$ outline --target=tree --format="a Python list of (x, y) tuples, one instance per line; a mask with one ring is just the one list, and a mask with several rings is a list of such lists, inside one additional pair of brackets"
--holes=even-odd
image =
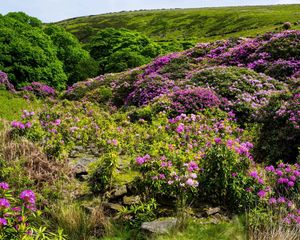
[(94, 59), (98, 61), (99, 67), (102, 74), (109, 72), (118, 72), (126, 70), (126, 69), (136, 67), (151, 61), (151, 59), (161, 54), (161, 48), (155, 43), (147, 37), (137, 32), (125, 29), (106, 28), (95, 35), (91, 40), (88, 46), (91, 55)]
[(63, 89), (66, 85), (67, 77), (63, 70), (63, 64), (57, 57), (56, 48), (51, 40), (43, 31), (39, 26), (39, 21), (34, 18), (32, 18), (23, 13), (11, 13), (5, 16), (0, 16), (0, 69), (8, 74), (12, 83), (19, 88), (31, 82), (43, 82), (58, 89)]
[(76, 37), (61, 27), (53, 25), (45, 27), (44, 32), (50, 37), (54, 44), (57, 52), (58, 59), (62, 62), (64, 67), (64, 71), (67, 75), (68, 79), (68, 86), (76, 82), (81, 80), (85, 80), (86, 78), (96, 76), (98, 72), (98, 65), (96, 61), (90, 56), (89, 52), (83, 49), (80, 43)]

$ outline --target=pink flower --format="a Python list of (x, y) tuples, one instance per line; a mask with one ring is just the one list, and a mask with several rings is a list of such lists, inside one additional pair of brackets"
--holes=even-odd
[(188, 162), (188, 171), (191, 172), (195, 170), (198, 170), (199, 168), (197, 163), (193, 161), (192, 160), (189, 164)]
[(278, 203), (277, 202), (276, 198), (273, 197), (269, 199), (269, 203), (270, 205), (274, 204)]
[(9, 190), (9, 187), (8, 183), (4, 182), (0, 182), (0, 189), (7, 190)]
[(287, 183), (289, 187), (292, 187), (296, 184), (292, 181), (290, 181)]
[(4, 218), (0, 218), (0, 226), (4, 226), (7, 225), (7, 220)]
[(184, 124), (180, 123), (178, 127), (176, 128), (176, 132), (179, 133), (180, 133), (184, 132), (185, 128)]
[(5, 198), (0, 198), (0, 209), (5, 209), (10, 207), (10, 205), (9, 201)]
[(266, 192), (267, 191), (261, 190), (256, 194), (261, 198), (267, 197), (266, 196)]
[(31, 190), (25, 190), (21, 192), (20, 195), (20, 199), (21, 199), (26, 202), (33, 204), (35, 203), (35, 195), (33, 191)]

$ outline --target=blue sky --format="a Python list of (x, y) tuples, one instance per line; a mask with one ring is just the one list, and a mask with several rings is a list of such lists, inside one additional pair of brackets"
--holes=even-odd
[(45, 22), (50, 22), (62, 20), (68, 18), (103, 13), (120, 11), (125, 10), (151, 9), (170, 8), (188, 8), (205, 7), (228, 6), (251, 5), (260, 5), (281, 4), (300, 3), (300, 0), (226, 0), (0, 0), (0, 13), (5, 14), (12, 11), (23, 11), (30, 15), (37, 17)]

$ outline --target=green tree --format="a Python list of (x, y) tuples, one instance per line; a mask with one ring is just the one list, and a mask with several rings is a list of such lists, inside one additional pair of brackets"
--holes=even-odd
[(96, 61), (90, 56), (89, 52), (83, 49), (80, 43), (77, 38), (73, 35), (69, 33), (61, 27), (53, 25), (45, 27), (44, 32), (50, 37), (54, 44), (56, 48), (57, 54), (58, 59), (63, 63), (64, 67), (64, 71), (67, 75), (68, 79), (68, 84), (70, 85), (76, 82), (81, 80), (85, 80), (86, 78), (96, 76), (98, 72), (98, 65)]
[(151, 61), (151, 59), (161, 54), (161, 48), (155, 43), (147, 37), (137, 32), (125, 29), (106, 28), (95, 35), (91, 40), (88, 46), (91, 55), (94, 59), (98, 61), (101, 73), (103, 74), (109, 72), (119, 72), (124, 70), (142, 65)]
[(11, 81), (16, 87), (21, 87), (31, 82), (43, 82), (58, 89), (63, 89), (66, 85), (67, 77), (63, 70), (63, 64), (57, 57), (56, 49), (50, 38), (43, 32), (42, 28), (38, 27), (39, 23), (36, 19), (30, 17), (23, 13), (11, 13), (5, 16), (0, 16), (0, 69), (8, 74)]

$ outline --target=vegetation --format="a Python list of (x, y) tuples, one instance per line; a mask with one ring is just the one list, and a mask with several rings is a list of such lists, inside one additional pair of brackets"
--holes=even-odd
[(167, 45), (173, 42), (170, 49), (171, 52), (177, 51), (191, 47), (189, 42), (199, 42), (230, 38), (230, 37), (253, 36), (280, 28), (286, 22), (290, 22), (293, 28), (299, 28), (297, 24), (299, 20), (298, 14), (300, 5), (280, 5), (276, 6), (231, 7), (214, 8), (192, 9), (182, 9), (137, 11), (103, 14), (69, 19), (56, 23), (62, 26), (68, 31), (74, 34), (83, 42), (89, 42), (91, 38), (100, 30), (107, 28), (124, 28), (137, 31), (144, 34), (156, 41)]
[[(0, 104), (4, 107), (0, 112), (1, 124), (0, 135), (0, 239), (70, 239), (74, 240), (119, 239), (258, 239), (299, 239), (300, 217), (299, 191), (300, 185), (300, 101), (299, 82), (300, 60), (300, 31), (292, 30), (270, 32), (253, 38), (234, 38), (207, 43), (201, 43), (185, 51), (172, 53), (152, 59), (161, 49), (156, 43), (139, 33), (123, 29), (119, 30), (109, 28), (101, 31), (89, 45), (93, 61), (76, 40), (58, 26), (42, 26), (38, 20), (21, 13), (12, 13), (0, 18), (10, 26), (23, 27), (25, 32), (39, 33), (42, 40), (49, 44), (66, 77), (59, 84), (74, 83), (64, 91), (45, 73), (46, 80), (21, 82), (7, 66), (0, 73)], [(93, 70), (95, 61), (103, 67), (102, 73), (136, 67), (122, 72), (105, 74), (78, 82), (71, 76), (87, 63)], [(3, 50), (14, 46), (3, 41)], [(136, 68), (137, 58), (145, 65)], [(128, 61), (127, 53), (135, 53), (131, 56), (134, 61)], [(127, 52), (117, 63), (113, 56), (122, 56)], [(290, 25), (286, 22), (283, 27), (290, 30)], [(38, 71), (32, 65), (31, 73)]]

